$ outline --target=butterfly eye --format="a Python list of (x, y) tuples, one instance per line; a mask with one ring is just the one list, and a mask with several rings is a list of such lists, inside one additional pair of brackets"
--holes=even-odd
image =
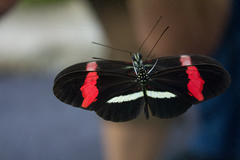
[[(140, 66), (143, 66), (143, 62), (144, 61), (140, 60)], [(144, 69), (145, 69), (145, 68), (144, 67)]]
[(142, 59), (142, 55), (138, 53), (137, 54), (140, 61)]
[(142, 55), (138, 53), (136, 54), (134, 54), (132, 58), (133, 61), (140, 62), (142, 58)]

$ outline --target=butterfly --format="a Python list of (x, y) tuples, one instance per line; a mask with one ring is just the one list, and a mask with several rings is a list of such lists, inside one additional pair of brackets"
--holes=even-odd
[[(153, 116), (160, 118), (171, 118), (179, 116), (188, 110), (193, 104), (197, 104), (203, 102), (221, 94), (228, 88), (231, 82), (231, 78), (229, 74), (219, 62), (211, 57), (200, 55), (181, 55), (149, 59), (150, 58), (143, 59), (139, 52), (136, 54), (132, 54), (132, 62), (117, 61), (100, 59), (76, 64), (66, 68), (59, 73), (54, 80), (53, 93), (59, 100), (67, 104), (84, 109), (96, 112), (103, 119), (115, 122), (124, 122), (134, 119), (144, 113), (146, 119), (149, 119), (149, 110)], [(158, 40), (161, 38), (162, 34)]]

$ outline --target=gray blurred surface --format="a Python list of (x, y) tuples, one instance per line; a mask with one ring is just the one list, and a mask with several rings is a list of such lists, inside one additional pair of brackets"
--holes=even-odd
[(47, 5), (35, 7), (25, 7), (19, 4), (14, 7), (5, 15), (0, 20), (0, 73), (16, 72), (41, 73), (49, 73), (56, 72), (72, 64), (91, 60), (94, 57), (108, 58), (107, 57), (108, 48), (92, 44), (92, 40), (98, 42), (105, 44), (104, 39), (104, 34), (102, 28), (87, 2), (85, 1), (66, 1), (57, 5)]
[(0, 159), (3, 160), (52, 160), (77, 160), (75, 159), (89, 160), (102, 159), (100, 139), (100, 118), (95, 114), (96, 113), (69, 106), (61, 102), (53, 95), (52, 90), (54, 76), (42, 76), (38, 75), (32, 76), (14, 76), (2, 75), (0, 78)]

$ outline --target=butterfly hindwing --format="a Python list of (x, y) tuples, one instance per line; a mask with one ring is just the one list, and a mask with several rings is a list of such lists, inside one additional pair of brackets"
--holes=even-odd
[[(169, 91), (158, 88), (154, 85), (152, 85), (152, 87), (149, 87), (150, 88), (146, 90), (147, 97), (147, 101), (149, 105), (150, 110), (153, 116), (155, 116), (159, 118), (171, 118), (176, 117), (182, 114), (187, 111), (187, 109), (191, 107), (192, 105), (179, 97), (175, 94), (170, 92)], [(155, 84), (153, 83), (149, 83), (149, 86), (152, 84)]]
[[(125, 87), (123, 83), (119, 86), (112, 86), (108, 88), (103, 92), (99, 95), (99, 99), (103, 100), (102, 102), (106, 101), (94, 110), (101, 117), (106, 120), (110, 120), (116, 122), (121, 122), (128, 121), (134, 119), (139, 116), (142, 112), (143, 110), (143, 106), (145, 105), (144, 96), (142, 91), (138, 84), (139, 83), (134, 82), (131, 86), (127, 86)], [(102, 101), (98, 101), (96, 103), (100, 102)], [(108, 97), (111, 95), (111, 98)]]

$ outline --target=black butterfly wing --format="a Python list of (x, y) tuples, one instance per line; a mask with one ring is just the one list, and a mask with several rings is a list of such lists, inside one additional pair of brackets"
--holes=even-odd
[[(218, 66), (204, 65), (197, 65), (195, 66), (185, 67), (181, 67), (173, 69), (156, 74), (152, 78), (152, 84), (161, 88), (166, 89), (171, 92), (177, 95), (186, 101), (192, 104), (195, 104), (203, 102), (221, 94), (229, 87), (230, 81), (230, 77), (228, 73), (224, 70)], [(187, 71), (192, 72), (190, 75), (186, 73)]]
[[(151, 111), (152, 115), (157, 117), (160, 118), (171, 118), (176, 117), (182, 114), (187, 111), (187, 109), (191, 107), (192, 105), (192, 104), (184, 100), (177, 95), (171, 92), (166, 89), (158, 88), (159, 87), (155, 85), (154, 87), (150, 87), (146, 92), (147, 96), (147, 102)], [(154, 83), (150, 83), (149, 86), (152, 85), (154, 85)]]
[(224, 92), (230, 84), (231, 78), (227, 71), (222, 66), (219, 62), (209, 57), (197, 55), (181, 56), (177, 56), (165, 57), (143, 62), (145, 67), (148, 71), (152, 70), (149, 74), (150, 79), (145, 87), (145, 91), (140, 90), (143, 89), (136, 80), (136, 76), (132, 64), (118, 61), (102, 61), (81, 63), (68, 67), (57, 75), (54, 82), (53, 92), (57, 98), (66, 103), (74, 106), (89, 110), (93, 110), (101, 117), (106, 120), (110, 120), (116, 122), (121, 122), (133, 119), (140, 115), (146, 102), (144, 96), (146, 96), (152, 115), (161, 118), (170, 118), (175, 117), (183, 113), (193, 104), (199, 103), (214, 97)]
[[(132, 74), (131, 64), (117, 61), (115, 64), (114, 61), (99, 61), (93, 62), (80, 63), (69, 67), (59, 73), (55, 79), (54, 83), (53, 92), (58, 99), (65, 103), (69, 104), (73, 106), (78, 107), (89, 110), (93, 110), (101, 117), (106, 120), (109, 120), (117, 122), (127, 121), (135, 118), (140, 115), (143, 109), (144, 100), (142, 96), (135, 97), (129, 100), (129, 96), (142, 92), (138, 86), (138, 84), (136, 81), (136, 76)], [(125, 100), (118, 98), (125, 95)], [(115, 68), (116, 64), (119, 68)]]
[[(219, 62), (207, 56), (193, 55), (187, 56), (179, 56), (167, 57), (158, 59), (157, 65), (155, 67), (149, 75), (150, 79), (148, 85), (148, 90), (153, 91), (157, 93), (163, 93), (168, 92), (175, 96), (168, 98), (164, 97), (164, 98), (149, 96), (148, 94), (148, 101), (150, 109), (153, 115), (162, 118), (169, 118), (177, 116), (183, 113), (193, 104), (197, 104), (212, 98), (219, 95), (225, 91), (229, 87), (231, 80), (229, 73), (225, 70)], [(148, 65), (155, 63), (156, 59), (145, 63)]]
[(155, 62), (158, 61), (156, 66), (154, 67), (152, 72), (150, 73), (152, 74), (156, 72), (158, 72), (166, 70), (177, 67), (183, 66), (187, 66), (186, 64), (187, 62), (191, 62), (191, 65), (198, 65), (209, 64), (218, 66), (223, 68), (223, 67), (220, 62), (208, 56), (200, 55), (177, 55), (175, 56), (170, 56), (158, 58), (150, 60), (144, 61), (144, 64), (148, 70), (150, 70)]
[(91, 71), (92, 70), (97, 72), (100, 71), (105, 72), (103, 71), (110, 72), (120, 73), (128, 75), (134, 75), (134, 73), (133, 66), (131, 62), (115, 61), (107, 60), (103, 60), (105, 61), (92, 61), (80, 63), (70, 66), (61, 71), (56, 77), (54, 81), (54, 83), (61, 77), (70, 73), (77, 72), (85, 71), (87, 70)]
[(144, 96), (138, 83), (134, 82), (129, 86), (129, 83), (123, 83), (109, 87), (99, 95), (99, 100), (101, 101), (96, 101), (96, 105), (99, 106), (94, 109), (97, 114), (101, 117), (106, 120), (109, 120), (115, 122), (121, 122), (128, 121), (134, 119), (139, 116), (140, 116), (143, 111), (143, 108), (145, 104)]

